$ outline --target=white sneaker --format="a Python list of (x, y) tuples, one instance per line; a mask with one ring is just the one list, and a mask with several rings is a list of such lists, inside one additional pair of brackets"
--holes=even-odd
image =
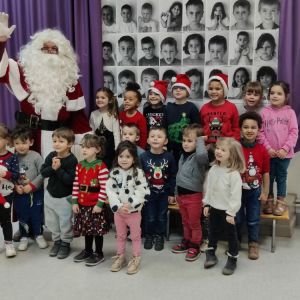
[(26, 251), (28, 247), (28, 238), (24, 237), (22, 238), (21, 238), (18, 246), (18, 250), (22, 251)]
[(12, 257), (16, 256), (16, 251), (14, 246), (13, 243), (5, 243), (6, 253), (6, 257)]
[(40, 249), (44, 249), (48, 247), (48, 245), (43, 236), (44, 235), (40, 235), (35, 238), (37, 239), (35, 239)]

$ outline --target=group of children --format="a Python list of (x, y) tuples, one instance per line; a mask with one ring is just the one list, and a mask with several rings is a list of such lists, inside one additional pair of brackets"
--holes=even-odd
[[(248, 230), (248, 257), (256, 260), (259, 256), (258, 238), (259, 233), (260, 201), (264, 201), (264, 212), (280, 216), (285, 211), (287, 169), (298, 137), (298, 127), (295, 113), (288, 104), (289, 96), (289, 85), (281, 80), (271, 85), (269, 92), (270, 106), (262, 108), (263, 89), (259, 82), (249, 82), (244, 89), (245, 111), (239, 118), (236, 106), (227, 100), (228, 88), (228, 76), (221, 73), (210, 76), (207, 89), (210, 102), (202, 106), (200, 113), (193, 103), (188, 101), (191, 90), (191, 82), (186, 74), (178, 74), (172, 81), (172, 94), (175, 102), (165, 104), (169, 82), (157, 80), (151, 84), (143, 114), (137, 111), (142, 99), (138, 83), (129, 83), (124, 94), (123, 110), (118, 114), (118, 103), (111, 90), (103, 87), (96, 92), (96, 111), (92, 112), (89, 122), (95, 134), (86, 134), (81, 142), (82, 159), (79, 163), (71, 151), (75, 136), (69, 128), (57, 128), (52, 135), (53, 151), (42, 161), (40, 155), (29, 149), (34, 142), (30, 130), (25, 128), (16, 128), (11, 136), (4, 124), (0, 125), (0, 177), (13, 183), (16, 187), (3, 197), (7, 202), (12, 203), (19, 221), (21, 239), (17, 249), (27, 250), (29, 236), (33, 236), (40, 248), (48, 247), (42, 233), (44, 205), (45, 223), (51, 232), (54, 243), (48, 255), (62, 259), (70, 255), (70, 243), (74, 237), (85, 236), (85, 249), (74, 257), (74, 262), (84, 262), (88, 266), (94, 266), (103, 261), (103, 236), (110, 229), (109, 206), (114, 215), (116, 230), (117, 252), (111, 268), (113, 272), (120, 271), (126, 264), (125, 250), (128, 232), (132, 242), (132, 257), (128, 264), (127, 274), (134, 274), (139, 271), (141, 262), (141, 237), (144, 236), (144, 249), (163, 250), (166, 230), (168, 205), (178, 203), (183, 225), (183, 240), (172, 248), (173, 253), (185, 253), (186, 261), (194, 261), (199, 257), (201, 244), (208, 233), (208, 242), (204, 267), (209, 268), (217, 264), (216, 249), (221, 230), (225, 230), (228, 235), (228, 259), (222, 274), (229, 275), (235, 271), (241, 237), (241, 225), (246, 220)], [(0, 204), (0, 220), (4, 235), (7, 256), (12, 257), (16, 255), (12, 240), (11, 208)], [(6, 149), (11, 137), (15, 150), (15, 155)], [(205, 217), (209, 219), (209, 227), (201, 225)], [(277, 196), (273, 191), (274, 180), (277, 184)], [(47, 179), (45, 192), (42, 187), (43, 179)], [(207, 176), (206, 189), (204, 183)]]

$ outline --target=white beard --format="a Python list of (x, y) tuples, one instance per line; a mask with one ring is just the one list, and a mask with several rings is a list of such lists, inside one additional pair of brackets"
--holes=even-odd
[(20, 54), (20, 63), (24, 70), (25, 80), (29, 87), (31, 95), (29, 96), (28, 100), (34, 107), (36, 113), (41, 115), (43, 119), (50, 120), (57, 120), (58, 114), (61, 107), (65, 105), (67, 100), (66, 92), (73, 86), (76, 85), (78, 77), (78, 67), (76, 62), (60, 54), (48, 54), (44, 53), (39, 49), (25, 49)]

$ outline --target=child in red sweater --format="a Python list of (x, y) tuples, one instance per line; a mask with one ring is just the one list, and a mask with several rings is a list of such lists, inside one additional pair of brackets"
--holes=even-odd
[[(106, 183), (109, 173), (106, 165), (98, 157), (104, 155), (104, 139), (93, 134), (86, 134), (81, 143), (81, 151), (83, 160), (76, 165), (76, 176), (73, 184), (72, 201), (72, 209), (75, 215), (74, 222), (74, 235), (78, 236), (82, 235), (85, 236), (85, 249), (80, 253), (74, 257), (74, 262), (81, 262), (85, 261), (86, 266), (93, 266), (102, 262), (104, 258), (102, 250), (103, 244), (103, 235), (107, 233), (109, 228), (105, 210), (106, 192)], [(95, 240), (96, 250), (93, 254), (93, 241)]]
[(140, 86), (136, 83), (128, 83), (124, 95), (124, 111), (120, 112), (119, 117), (120, 125), (122, 126), (125, 124), (132, 123), (136, 124), (140, 132), (140, 138), (137, 142), (137, 145), (144, 149), (145, 149), (147, 141), (147, 125), (145, 117), (138, 111), (138, 106), (140, 105), (142, 98), (140, 91)]

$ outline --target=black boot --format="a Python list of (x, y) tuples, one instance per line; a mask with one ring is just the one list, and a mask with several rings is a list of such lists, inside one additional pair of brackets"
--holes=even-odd
[(144, 249), (148, 250), (152, 249), (153, 245), (153, 236), (149, 235), (146, 235), (144, 243)]
[(225, 266), (223, 269), (222, 273), (225, 275), (231, 275), (233, 274), (235, 269), (236, 269), (237, 259), (238, 258), (231, 257), (229, 255)]
[(57, 256), (58, 253), (60, 249), (61, 244), (61, 240), (57, 240), (59, 241), (55, 241), (49, 253), (50, 258), (51, 257), (53, 257)]
[(204, 268), (210, 268), (217, 264), (218, 260), (215, 254), (215, 250), (213, 249), (209, 249), (207, 250), (206, 251), (206, 260), (204, 264)]
[(155, 249), (156, 251), (160, 251), (164, 249), (164, 236), (160, 235), (159, 234), (156, 238), (155, 243)]
[(63, 259), (69, 256), (70, 252), (70, 243), (64, 242), (62, 241), (60, 245), (59, 252), (58, 250), (57, 257), (59, 259)]

